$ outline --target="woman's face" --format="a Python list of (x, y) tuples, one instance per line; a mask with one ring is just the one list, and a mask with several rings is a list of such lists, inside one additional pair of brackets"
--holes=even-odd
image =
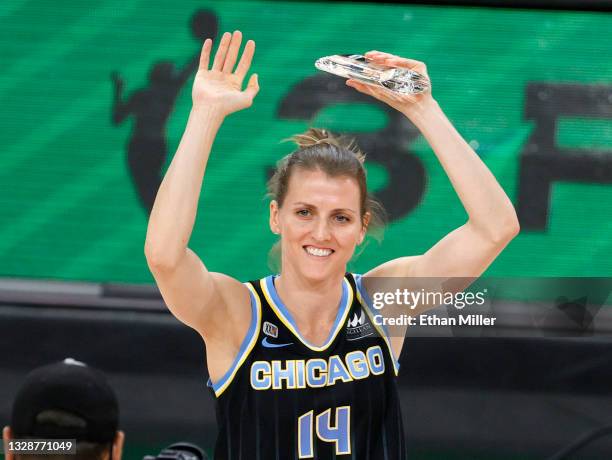
[(356, 180), (347, 176), (331, 177), (319, 170), (312, 171), (297, 169), (292, 172), (282, 209), (273, 201), (270, 206), (270, 224), (272, 231), (281, 235), (282, 261), (283, 271), (289, 267), (307, 279), (314, 281), (323, 280), (332, 275), (344, 274), (348, 262), (351, 258), (357, 244), (361, 243), (365, 235), (366, 229), (360, 216), (360, 192)]

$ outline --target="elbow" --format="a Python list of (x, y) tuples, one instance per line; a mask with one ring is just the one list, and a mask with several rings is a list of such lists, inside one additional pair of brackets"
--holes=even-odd
[(148, 240), (145, 244), (144, 252), (148, 267), (153, 272), (162, 272), (171, 271), (178, 265), (179, 257), (167, 250), (163, 250), (157, 246), (152, 245)]
[(503, 244), (504, 246), (514, 239), (520, 232), (520, 226), (517, 221), (516, 224), (511, 225), (504, 229), (504, 232), (500, 236), (497, 241), (499, 244)]
[(515, 238), (520, 232), (520, 224), (518, 219), (515, 215), (510, 228), (511, 237), (509, 238), (511, 239)]
[(520, 232), (520, 224), (515, 210), (513, 206), (511, 206), (509, 211), (508, 216), (504, 221), (504, 229), (509, 241), (515, 238)]
[(161, 228), (150, 219), (145, 240), (144, 249), (144, 253), (149, 269), (154, 273), (172, 271), (179, 265), (187, 249), (186, 241), (177, 238), (176, 235), (169, 235), (166, 229)]
[(479, 234), (495, 246), (505, 246), (520, 233), (520, 225), (515, 213), (513, 211), (511, 215), (504, 219), (499, 220), (493, 225), (484, 226), (480, 225), (474, 225)]
[(493, 243), (497, 245), (501, 245), (505, 246), (512, 240), (520, 233), (520, 225), (515, 213), (513, 211), (513, 215), (506, 219), (491, 232), (490, 237)]
[(508, 204), (504, 209), (505, 211), (498, 216), (495, 220), (496, 222), (495, 229), (492, 235), (494, 244), (498, 245), (505, 246), (517, 236), (520, 232), (520, 224), (515, 209), (509, 199)]

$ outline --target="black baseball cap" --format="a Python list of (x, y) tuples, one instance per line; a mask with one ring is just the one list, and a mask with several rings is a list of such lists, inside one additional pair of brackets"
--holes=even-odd
[[(117, 399), (114, 392), (101, 372), (81, 362), (69, 358), (60, 362), (39, 367), (28, 374), (13, 403), (11, 428), (15, 438), (28, 438), (71, 439), (98, 443), (111, 442), (115, 437), (118, 427), (119, 412)], [(59, 412), (63, 415), (61, 424), (49, 418), (51, 411)]]

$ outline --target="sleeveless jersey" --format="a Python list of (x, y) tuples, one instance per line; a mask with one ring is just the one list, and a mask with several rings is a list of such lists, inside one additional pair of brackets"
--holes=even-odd
[(396, 378), (400, 363), (394, 358), (386, 328), (379, 326), (375, 320), (376, 310), (372, 309), (359, 275), (346, 274), (343, 281), (341, 302), (335, 322), (325, 343), (315, 347), (300, 335), (293, 319), (275, 291), (274, 276), (245, 283), (251, 293), (252, 318), (250, 327), (233, 365), (217, 383), (208, 382), (216, 398), (216, 413), (219, 432), (213, 457), (217, 460), (291, 460), (308, 459), (405, 460), (405, 443)]

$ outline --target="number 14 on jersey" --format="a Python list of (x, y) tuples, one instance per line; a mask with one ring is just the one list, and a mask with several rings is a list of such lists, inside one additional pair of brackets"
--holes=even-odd
[(334, 442), (336, 455), (345, 455), (351, 453), (350, 427), (350, 406), (342, 406), (335, 409), (335, 426), (331, 426), (331, 408), (326, 410), (314, 417), (314, 411), (312, 410), (304, 414), (298, 418), (298, 450), (300, 459), (314, 458), (314, 442), (313, 425), (316, 425), (316, 436), (321, 440), (325, 442)]

